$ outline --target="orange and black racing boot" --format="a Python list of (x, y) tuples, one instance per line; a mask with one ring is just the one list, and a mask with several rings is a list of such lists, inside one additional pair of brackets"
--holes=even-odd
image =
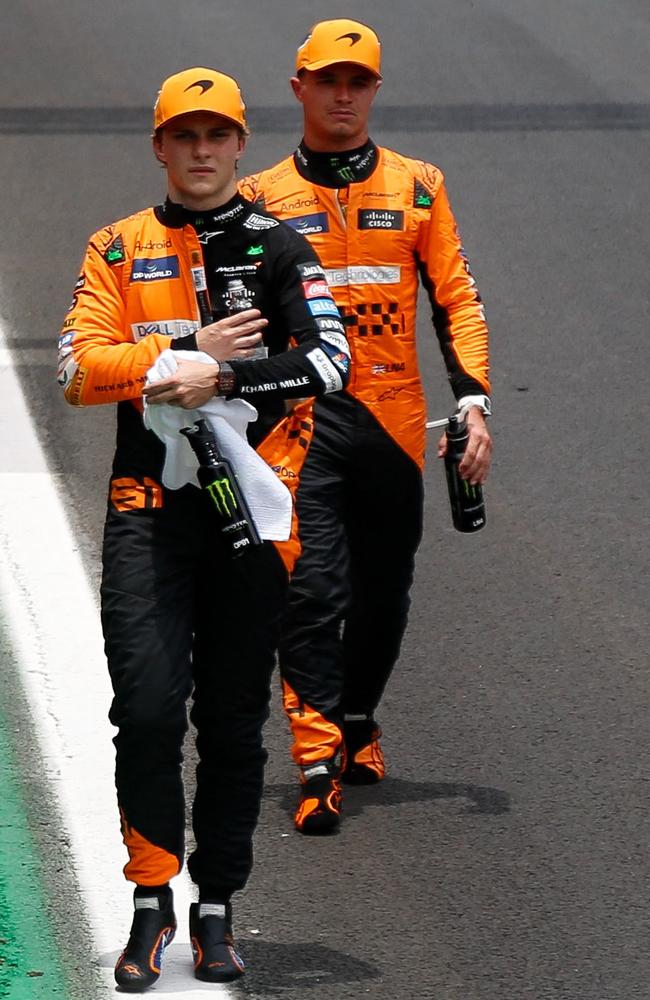
[(375, 784), (385, 777), (385, 765), (383, 753), (379, 741), (381, 730), (375, 721), (369, 716), (345, 714), (343, 728), (344, 743), (341, 776), (341, 781), (349, 784), (358, 785)]
[(232, 930), (232, 911), (231, 904), (206, 901), (190, 904), (190, 933), (196, 979), (210, 983), (226, 983), (237, 979), (245, 973), (245, 964), (235, 949)]
[(295, 816), (295, 824), (297, 829), (304, 834), (311, 835), (331, 834), (337, 831), (340, 823), (341, 799), (341, 790), (339, 778), (339, 766), (332, 760), (325, 760), (301, 767), (301, 794)]
[(160, 977), (164, 951), (174, 938), (177, 924), (173, 909), (173, 899), (171, 891), (162, 894), (138, 895), (138, 889), (134, 898), (135, 910), (128, 943), (118, 960), (114, 971), (115, 981), (123, 992), (140, 992), (154, 985)]

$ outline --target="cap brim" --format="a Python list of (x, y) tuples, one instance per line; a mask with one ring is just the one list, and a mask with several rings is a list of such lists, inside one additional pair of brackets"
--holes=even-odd
[(177, 119), (188, 114), (199, 113), (207, 113), (222, 119), (238, 129), (246, 129), (247, 125), (243, 124), (239, 121), (225, 114), (202, 107), (195, 107), (186, 109), (177, 113), (155, 127), (159, 128), (168, 125)]
[(373, 74), (376, 78), (381, 79), (381, 73), (364, 63), (348, 58), (336, 58), (334, 59), (327, 59), (317, 60), (308, 64), (302, 65), (298, 71), (299, 72), (303, 70), (313, 71), (337, 64), (350, 64), (359, 66), (364, 69)]

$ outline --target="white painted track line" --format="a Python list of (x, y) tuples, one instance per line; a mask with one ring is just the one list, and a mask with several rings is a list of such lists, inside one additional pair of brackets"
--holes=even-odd
[[(97, 601), (88, 584), (78, 546), (67, 519), (64, 498), (59, 494), (36, 436), (0, 324), (0, 595), (45, 762), (46, 776), (57, 797), (76, 861), (76, 874), (86, 913), (80, 908), (80, 920), (88, 920), (101, 968), (102, 996), (116, 995), (112, 967), (126, 940), (132, 913), (131, 888), (121, 874), (127, 857), (121, 841), (114, 785), (113, 729), (107, 719), (111, 692), (104, 655)], [(179, 929), (175, 941), (166, 952), (163, 976), (149, 994), (188, 1000), (208, 993), (225, 998), (233, 995), (227, 988), (200, 983), (193, 978), (187, 919), (190, 898), (194, 898), (189, 880), (183, 873), (173, 884)], [(53, 338), (52, 371), (56, 352)]]

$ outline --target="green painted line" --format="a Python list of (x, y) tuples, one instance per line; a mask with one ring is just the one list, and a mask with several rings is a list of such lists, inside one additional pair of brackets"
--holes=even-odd
[(61, 963), (47, 915), (45, 899), (41, 884), (41, 865), (29, 827), (4, 716), (0, 713), (0, 998), (12, 1000), (48, 1000), (69, 997)]

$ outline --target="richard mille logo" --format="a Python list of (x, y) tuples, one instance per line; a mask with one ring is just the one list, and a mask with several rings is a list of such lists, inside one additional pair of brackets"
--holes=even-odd
[(352, 46), (353, 46), (361, 40), (361, 33), (351, 32), (350, 33), (344, 34), (338, 37), (336, 40), (340, 40), (344, 39), (349, 38)]
[(201, 88), (201, 95), (204, 95), (209, 89), (213, 87), (215, 81), (209, 80), (198, 80), (185, 88), (185, 92), (189, 91), (195, 87)]

